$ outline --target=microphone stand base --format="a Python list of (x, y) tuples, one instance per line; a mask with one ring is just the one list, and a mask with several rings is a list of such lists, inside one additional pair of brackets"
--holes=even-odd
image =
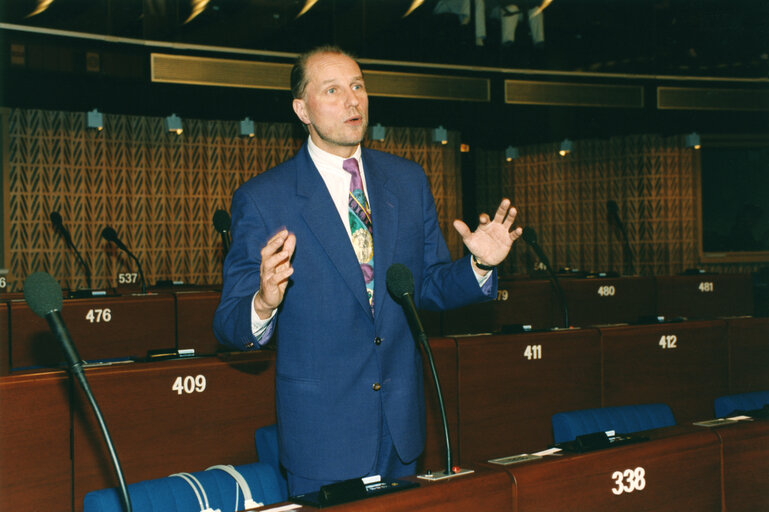
[(470, 474), (475, 472), (471, 469), (460, 468), (457, 472), (447, 472), (443, 470), (436, 472), (429, 472), (421, 474), (415, 475), (420, 479), (431, 481), (436, 481), (443, 480), (455, 477)]

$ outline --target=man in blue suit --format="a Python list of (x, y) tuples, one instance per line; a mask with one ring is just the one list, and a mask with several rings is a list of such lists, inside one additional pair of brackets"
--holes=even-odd
[(512, 226), (516, 212), (505, 198), (492, 219), (484, 213), (474, 233), (459, 219), (453, 223), (471, 254), (452, 263), (442, 235), (425, 172), (416, 164), (396, 156), (360, 147), (368, 125), (368, 99), (360, 66), (348, 55), (334, 47), (322, 47), (299, 57), (292, 71), (293, 109), (310, 134), (307, 142), (292, 159), (249, 180), (235, 192), (232, 202), (232, 244), (224, 265), (222, 298), (214, 319), (214, 329), (219, 340), (241, 350), (256, 350), (276, 336), (276, 391), (280, 460), (287, 472), (291, 496), (317, 490), (326, 483), (375, 474), (392, 478), (413, 474), (425, 440), (425, 411), (421, 356), (402, 309), (386, 291), (386, 271), (392, 263), (404, 263), (414, 275), (416, 304), (425, 309), (450, 309), (496, 296), (496, 272), (492, 269), (505, 258), (521, 230)]

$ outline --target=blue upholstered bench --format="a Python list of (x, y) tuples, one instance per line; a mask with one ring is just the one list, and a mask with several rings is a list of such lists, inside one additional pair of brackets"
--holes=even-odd
[[(220, 469), (219, 465), (200, 472), (182, 474), (134, 483), (127, 486), (132, 506), (133, 512), (179, 512), (200, 511), (207, 508), (218, 509), (222, 512), (233, 512), (246, 509), (245, 496), (250, 493), (253, 501), (266, 504), (279, 502), (285, 500), (273, 468), (267, 464), (259, 462), (250, 464)], [(84, 512), (123, 512), (122, 501), (117, 487), (89, 492), (84, 499)], [(242, 478), (241, 482), (237, 482), (238, 474)], [(237, 473), (230, 474), (233, 468)]]
[(645, 430), (675, 425), (675, 421), (672, 412), (668, 406), (660, 403), (587, 409), (557, 413), (552, 416), (552, 424), (555, 443), (570, 441), (581, 435), (610, 430), (614, 430), (619, 434), (628, 434)]
[(758, 391), (724, 396), (716, 398), (714, 401), (715, 417), (720, 418), (726, 417), (737, 411), (751, 411), (761, 409), (769, 403), (769, 391)]

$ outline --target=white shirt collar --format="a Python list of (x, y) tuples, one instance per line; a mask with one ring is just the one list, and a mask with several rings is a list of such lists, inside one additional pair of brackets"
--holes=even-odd
[[(312, 137), (308, 137), (308, 151), (312, 160), (318, 168), (333, 169), (337, 169), (341, 172), (346, 173), (341, 166), (346, 159), (330, 153), (320, 148), (313, 142)], [(361, 158), (361, 147), (359, 143), (353, 155), (349, 158), (355, 158), (358, 162), (360, 170), (363, 168)]]

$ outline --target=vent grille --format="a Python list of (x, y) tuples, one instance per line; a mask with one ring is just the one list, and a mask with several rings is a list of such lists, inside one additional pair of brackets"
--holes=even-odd
[(726, 89), (704, 88), (670, 87), (658, 87), (657, 101), (659, 109), (715, 110), (769, 111), (769, 91), (754, 89)]
[(509, 104), (528, 104), (562, 106), (604, 107), (621, 108), (644, 108), (643, 86), (631, 86), (596, 84), (580, 84), (556, 82), (513, 80), (505, 80), (505, 102)]
[[(184, 56), (154, 53), (151, 56), (151, 74), (153, 82), (158, 82), (281, 90), (289, 90), (291, 64), (273, 63), (239, 60)], [(490, 80), (483, 78), (462, 77), (365, 70), (366, 85), (369, 95), (391, 97), (486, 102), (490, 101)]]

